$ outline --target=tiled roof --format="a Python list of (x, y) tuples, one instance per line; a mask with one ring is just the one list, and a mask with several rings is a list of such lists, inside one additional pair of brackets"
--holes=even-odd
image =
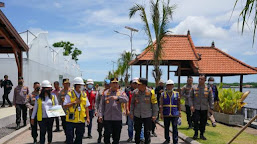
[(257, 69), (249, 65), (248, 65), (241, 61), (229, 55), (222, 51), (217, 48), (213, 47), (196, 47), (196, 52), (201, 54), (201, 60), (197, 61), (194, 61), (194, 64), (197, 68), (198, 66), (198, 72), (201, 74), (209, 74), (218, 75), (216, 74), (223, 75), (229, 75), (248, 74), (255, 74), (257, 73)]
[[(190, 35), (166, 35), (163, 39), (164, 43), (163, 44), (163, 49), (162, 60), (198, 60), (198, 56), (195, 51), (195, 47), (192, 40)], [(150, 48), (151, 47), (148, 47), (134, 60), (129, 63), (132, 64), (136, 65), (138, 61), (153, 60), (153, 53)], [(155, 47), (155, 42), (154, 45)]]

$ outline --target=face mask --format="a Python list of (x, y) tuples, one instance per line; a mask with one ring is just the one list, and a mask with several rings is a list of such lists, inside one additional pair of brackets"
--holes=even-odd
[(19, 83), (18, 81), (18, 85), (22, 85), (24, 83), (20, 81)]
[(172, 90), (167, 90), (167, 92), (172, 92)]
[(209, 81), (209, 84), (213, 85), (211, 84), (215, 83), (213, 81)]
[(40, 91), (40, 87), (38, 87), (34, 89), (36, 90), (34, 91)]
[(88, 85), (88, 89), (92, 89), (93, 87), (93, 85)]
[(84, 87), (82, 85), (80, 88), (80, 91), (84, 91)]

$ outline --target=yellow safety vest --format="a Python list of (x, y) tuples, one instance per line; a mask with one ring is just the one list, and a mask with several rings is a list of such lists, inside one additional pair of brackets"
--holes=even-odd
[[(38, 105), (37, 116), (37, 120), (40, 121), (42, 121), (42, 99), (40, 98), (39, 97), (37, 101)], [(55, 105), (54, 99), (55, 97), (56, 96), (52, 95), (52, 105)]]
[[(68, 122), (79, 123), (83, 123), (85, 122), (86, 114), (86, 108), (87, 96), (85, 92), (81, 92), (80, 99), (81, 103), (78, 105), (77, 104), (72, 106), (69, 108), (68, 108), (66, 116), (66, 121)], [(70, 98), (71, 102), (72, 102), (76, 101), (77, 97), (73, 89), (72, 91), (67, 94), (71, 97)], [(78, 107), (79, 105), (80, 107), (80, 111), (79, 111)], [(74, 116), (72, 119), (71, 115), (75, 115)]]
[(151, 102), (152, 104), (156, 104), (157, 103), (157, 99), (155, 95), (155, 91), (153, 90), (151, 90)]

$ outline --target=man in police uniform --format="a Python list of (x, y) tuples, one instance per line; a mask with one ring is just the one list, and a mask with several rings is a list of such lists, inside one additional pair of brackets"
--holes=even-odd
[(138, 85), (138, 89), (134, 90), (132, 94), (131, 106), (130, 111), (130, 118), (133, 119), (134, 119), (134, 127), (136, 132), (135, 137), (135, 142), (138, 144), (140, 143), (140, 136), (142, 125), (143, 123), (144, 127), (145, 143), (145, 144), (149, 144), (150, 142), (150, 132), (152, 128), (152, 121), (155, 121), (157, 117), (158, 113), (158, 106), (157, 99), (153, 90), (149, 89), (147, 86), (148, 81), (144, 78), (141, 78), (137, 81)]
[(173, 131), (172, 133), (173, 137), (173, 143), (176, 144), (178, 143), (178, 131), (177, 127), (178, 123), (178, 118), (182, 116), (181, 115), (180, 110), (181, 112), (180, 105), (180, 99), (179, 92), (175, 91), (173, 91), (174, 86), (174, 82), (172, 80), (168, 80), (166, 83), (166, 90), (161, 94), (160, 101), (160, 109), (161, 119), (165, 118), (164, 119), (165, 133), (165, 142), (162, 144), (169, 144), (170, 142), (169, 131), (170, 123), (172, 123), (172, 127)]
[[(212, 112), (214, 103), (213, 100), (213, 98), (212, 89), (205, 85), (206, 78), (205, 75), (200, 75), (199, 78), (199, 84), (194, 86), (191, 92), (191, 95), (189, 99), (189, 103), (191, 111), (194, 113), (194, 129), (195, 133), (193, 137), (193, 139), (197, 139), (198, 137), (198, 129), (200, 129), (200, 137), (202, 140), (206, 140), (206, 138), (204, 136), (205, 129), (207, 121), (208, 108), (210, 108)], [(199, 121), (200, 119), (200, 123), (199, 125)]]
[[(90, 123), (88, 106), (90, 106), (90, 104), (88, 101), (86, 93), (83, 91), (84, 83), (83, 79), (80, 77), (76, 77), (74, 80), (74, 89), (65, 96), (65, 99), (63, 104), (65, 109), (67, 109), (66, 120), (66, 139), (67, 144), (82, 144), (82, 140), (85, 130), (85, 122)], [(74, 128), (76, 136), (75, 141), (74, 140)]]
[[(63, 105), (65, 98), (65, 97), (68, 93), (68, 92), (72, 91), (70, 89), (70, 83), (68, 78), (64, 78), (66, 79), (63, 79), (63, 89), (59, 92), (59, 96), (57, 97), (59, 105), (61, 105), (62, 107), (65, 105)], [(66, 116), (61, 116), (62, 126), (65, 134), (66, 136)], [(66, 112), (66, 109), (63, 110)]]
[(16, 111), (16, 125), (17, 123), (16, 130), (18, 130), (20, 128), (21, 116), (22, 115), (24, 126), (26, 126), (27, 114), (26, 100), (28, 93), (29, 95), (29, 91), (28, 87), (27, 87), (23, 85), (24, 81), (23, 82), (23, 77), (19, 77), (18, 80), (18, 86), (14, 89), (13, 102), (14, 107), (15, 105)]
[(5, 101), (6, 99), (9, 105), (9, 107), (12, 107), (12, 104), (9, 99), (8, 96), (12, 89), (13, 84), (12, 83), (8, 78), (8, 75), (5, 75), (4, 77), (4, 81), (1, 82), (1, 88), (4, 87), (3, 102), (2, 106), (0, 107), (5, 107)]
[(104, 89), (101, 91), (96, 99), (96, 105), (95, 103), (96, 107), (96, 111), (95, 115), (98, 117), (97, 122), (98, 124), (97, 129), (99, 136), (97, 142), (100, 143), (101, 143), (102, 135), (102, 131), (104, 126), (102, 121), (101, 123), (99, 120), (100, 107), (101, 101), (105, 91), (109, 89), (110, 87), (110, 81), (109, 79), (105, 79), (104, 82)]
[(185, 98), (185, 103), (186, 111), (188, 126), (189, 126), (188, 129), (192, 129), (192, 113), (190, 109), (189, 102), (189, 98), (192, 90), (193, 82), (193, 78), (190, 76), (189, 75), (187, 79), (187, 83), (186, 85), (182, 87), (181, 92), (181, 96)]
[(119, 144), (120, 137), (122, 126), (122, 103), (126, 103), (128, 102), (128, 98), (125, 92), (121, 91), (119, 88), (118, 79), (116, 78), (112, 78), (111, 81), (111, 85), (110, 83), (111, 88), (110, 89), (105, 91), (101, 102), (99, 117), (100, 122), (102, 122), (104, 120), (104, 130), (105, 128), (104, 137), (104, 142), (105, 144), (109, 144), (110, 142), (110, 135), (112, 132), (112, 136), (113, 140), (112, 144)]
[[(31, 94), (27, 95), (26, 101), (26, 105), (28, 109), (29, 107), (29, 114), (30, 118), (31, 118), (33, 110), (36, 100), (36, 99), (38, 96), (40, 92), (40, 83), (38, 82), (34, 82), (34, 87), (33, 85), (34, 90)], [(34, 144), (38, 143), (37, 142), (37, 135), (38, 137), (37, 128), (37, 118), (35, 118), (34, 123), (34, 125), (31, 124), (31, 134), (33, 138), (34, 142)]]

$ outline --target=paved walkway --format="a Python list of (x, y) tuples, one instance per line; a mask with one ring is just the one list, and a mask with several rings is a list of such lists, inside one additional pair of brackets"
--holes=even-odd
[[(28, 130), (26, 131), (17, 137), (8, 142), (8, 144), (29, 144), (33, 142), (33, 140), (30, 133), (30, 130)], [(151, 142), (152, 140), (152, 144), (162, 144), (160, 143), (164, 142), (164, 129), (158, 125), (157, 124), (157, 128), (156, 132), (158, 136), (159, 137), (152, 137)], [(97, 124), (96, 123), (96, 118), (94, 118), (93, 123), (92, 133), (93, 139), (83, 139), (83, 143), (88, 144), (96, 144), (98, 136), (98, 134), (96, 128)], [(53, 133), (53, 140), (52, 144), (62, 144), (65, 139), (65, 136), (62, 130), (61, 132), (57, 132)], [(120, 143), (129, 143), (125, 141), (129, 138), (128, 137), (127, 126), (123, 126), (122, 130), (121, 135)], [(179, 143), (182, 144), (186, 144), (181, 140), (179, 138)], [(86, 129), (85, 136), (87, 136), (87, 127)], [(170, 133), (171, 139), (172, 137), (172, 133)], [(55, 128), (56, 127), (52, 128), (55, 129)], [(39, 136), (38, 139), (39, 141)]]
[(2, 108), (0, 108), (0, 119), (13, 115), (17, 114), (16, 113), (15, 107), (14, 106), (12, 107), (8, 107), (6, 104), (6, 107)]

